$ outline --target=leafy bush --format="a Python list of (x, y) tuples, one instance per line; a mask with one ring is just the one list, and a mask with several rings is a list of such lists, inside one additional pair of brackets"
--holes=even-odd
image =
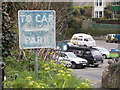
[(116, 19), (117, 17), (120, 22), (120, 15), (116, 15)]
[(112, 30), (108, 29), (98, 29), (94, 28), (91, 28), (87, 29), (82, 29), (78, 32), (82, 33), (86, 33), (89, 34), (93, 36), (106, 36), (108, 34), (115, 34), (113, 33), (117, 34), (120, 33), (119, 30), (114, 30), (110, 29)]
[(38, 78), (35, 77), (34, 64), (34, 62), (33, 53), (30, 53), (28, 57), (27, 55), (27, 61), (19, 61), (17, 60), (13, 57), (7, 57), (6, 60), (6, 67), (5, 72), (6, 70), (6, 75), (7, 79), (4, 82), (4, 88), (92, 88), (91, 83), (91, 81), (87, 79), (85, 80), (84, 80), (80, 78), (79, 79), (74, 76), (71, 74), (72, 70), (72, 69), (67, 68), (62, 64), (58, 64), (54, 61), (49, 61), (41, 62), (39, 58), (39, 67)]
[(72, 35), (76, 33), (84, 33), (89, 34), (93, 36), (99, 36), (97, 37), (102, 36), (106, 36), (108, 34), (115, 34), (113, 33), (117, 34), (120, 33), (120, 31), (119, 30), (107, 29), (98, 29), (94, 28), (82, 29), (80, 28), (76, 29), (70, 28), (67, 33), (66, 36), (64, 36), (66, 40), (67, 40), (71, 39)]
[[(96, 23), (109, 24), (120, 24), (120, 20), (118, 19), (106, 19), (96, 18), (92, 18), (92, 21), (95, 21)], [(118, 15), (117, 17), (119, 18), (120, 16)]]

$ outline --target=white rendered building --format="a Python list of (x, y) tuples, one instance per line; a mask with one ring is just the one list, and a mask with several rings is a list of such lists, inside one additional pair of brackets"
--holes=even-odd
[[(107, 3), (106, 2), (107, 0), (94, 0), (94, 16), (92, 17), (97, 18), (104, 17), (104, 8), (105, 8)], [(108, 1), (108, 2), (109, 2), (110, 1)]]

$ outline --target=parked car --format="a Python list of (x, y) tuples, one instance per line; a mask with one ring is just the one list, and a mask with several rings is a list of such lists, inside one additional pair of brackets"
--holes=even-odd
[(100, 51), (100, 52), (104, 58), (104, 59), (109, 58), (109, 54), (110, 54), (109, 50), (105, 49), (107, 48), (99, 47), (92, 47), (95, 48)]
[(83, 47), (75, 46), (71, 45), (70, 47), (69, 45), (67, 51), (72, 52), (78, 56), (79, 57), (86, 59), (88, 61), (88, 65), (92, 65), (96, 67), (100, 65), (99, 64), (103, 63), (104, 58), (103, 57), (101, 53), (96, 49), (95, 48)]
[(65, 65), (67, 68), (71, 68), (72, 66), (72, 65), (71, 61), (63, 59), (64, 60), (58, 60), (60, 59), (56, 60), (57, 63)]
[(110, 52), (110, 58), (120, 58), (120, 48), (113, 48), (115, 49), (111, 49)]
[(106, 42), (114, 42), (115, 38), (115, 34), (107, 34), (106, 37)]
[(85, 68), (87, 65), (87, 60), (86, 60), (82, 58), (77, 57), (74, 53), (70, 52), (61, 52), (59, 55), (58, 60), (61, 61), (70, 61), (72, 63), (71, 68)]
[(120, 34), (115, 34), (115, 37), (114, 42), (116, 43), (120, 43)]
[(87, 47), (88, 46), (89, 47), (96, 46), (95, 41), (91, 35), (86, 34), (82, 33), (77, 33), (79, 34), (74, 34), (71, 39), (71, 40), (69, 41), (75, 45), (83, 46)]

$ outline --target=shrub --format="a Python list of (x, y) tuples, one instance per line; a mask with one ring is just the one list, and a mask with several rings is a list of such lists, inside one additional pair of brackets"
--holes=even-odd
[[(90, 80), (84, 80), (80, 78), (79, 79), (74, 76), (71, 74), (72, 70), (72, 69), (67, 68), (62, 64), (58, 64), (54, 61), (49, 61), (41, 62), (39, 59), (39, 67), (38, 78), (35, 77), (35, 73), (34, 69), (30, 69), (34, 66), (33, 63), (29, 63), (35, 60), (32, 59), (34, 58), (30, 59), (30, 57), (33, 57), (32, 53), (31, 55), (29, 54), (30, 55), (28, 60), (26, 61), (18, 61), (11, 57), (6, 58), (6, 67), (5, 72), (6, 70), (6, 75), (7, 79), (4, 82), (4, 88), (92, 88)], [(32, 67), (28, 67), (32, 65), (33, 65)], [(8, 60), (9, 58), (9, 62)]]

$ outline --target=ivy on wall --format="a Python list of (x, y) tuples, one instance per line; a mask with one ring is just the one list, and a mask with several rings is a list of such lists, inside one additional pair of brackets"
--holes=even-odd
[(6, 3), (2, 3), (2, 57), (4, 58), (8, 56), (9, 55), (10, 55), (11, 48), (13, 43), (14, 43), (14, 32), (13, 32), (10, 30), (12, 26), (12, 23), (11, 25), (9, 14), (5, 11), (7, 11), (7, 7)]

